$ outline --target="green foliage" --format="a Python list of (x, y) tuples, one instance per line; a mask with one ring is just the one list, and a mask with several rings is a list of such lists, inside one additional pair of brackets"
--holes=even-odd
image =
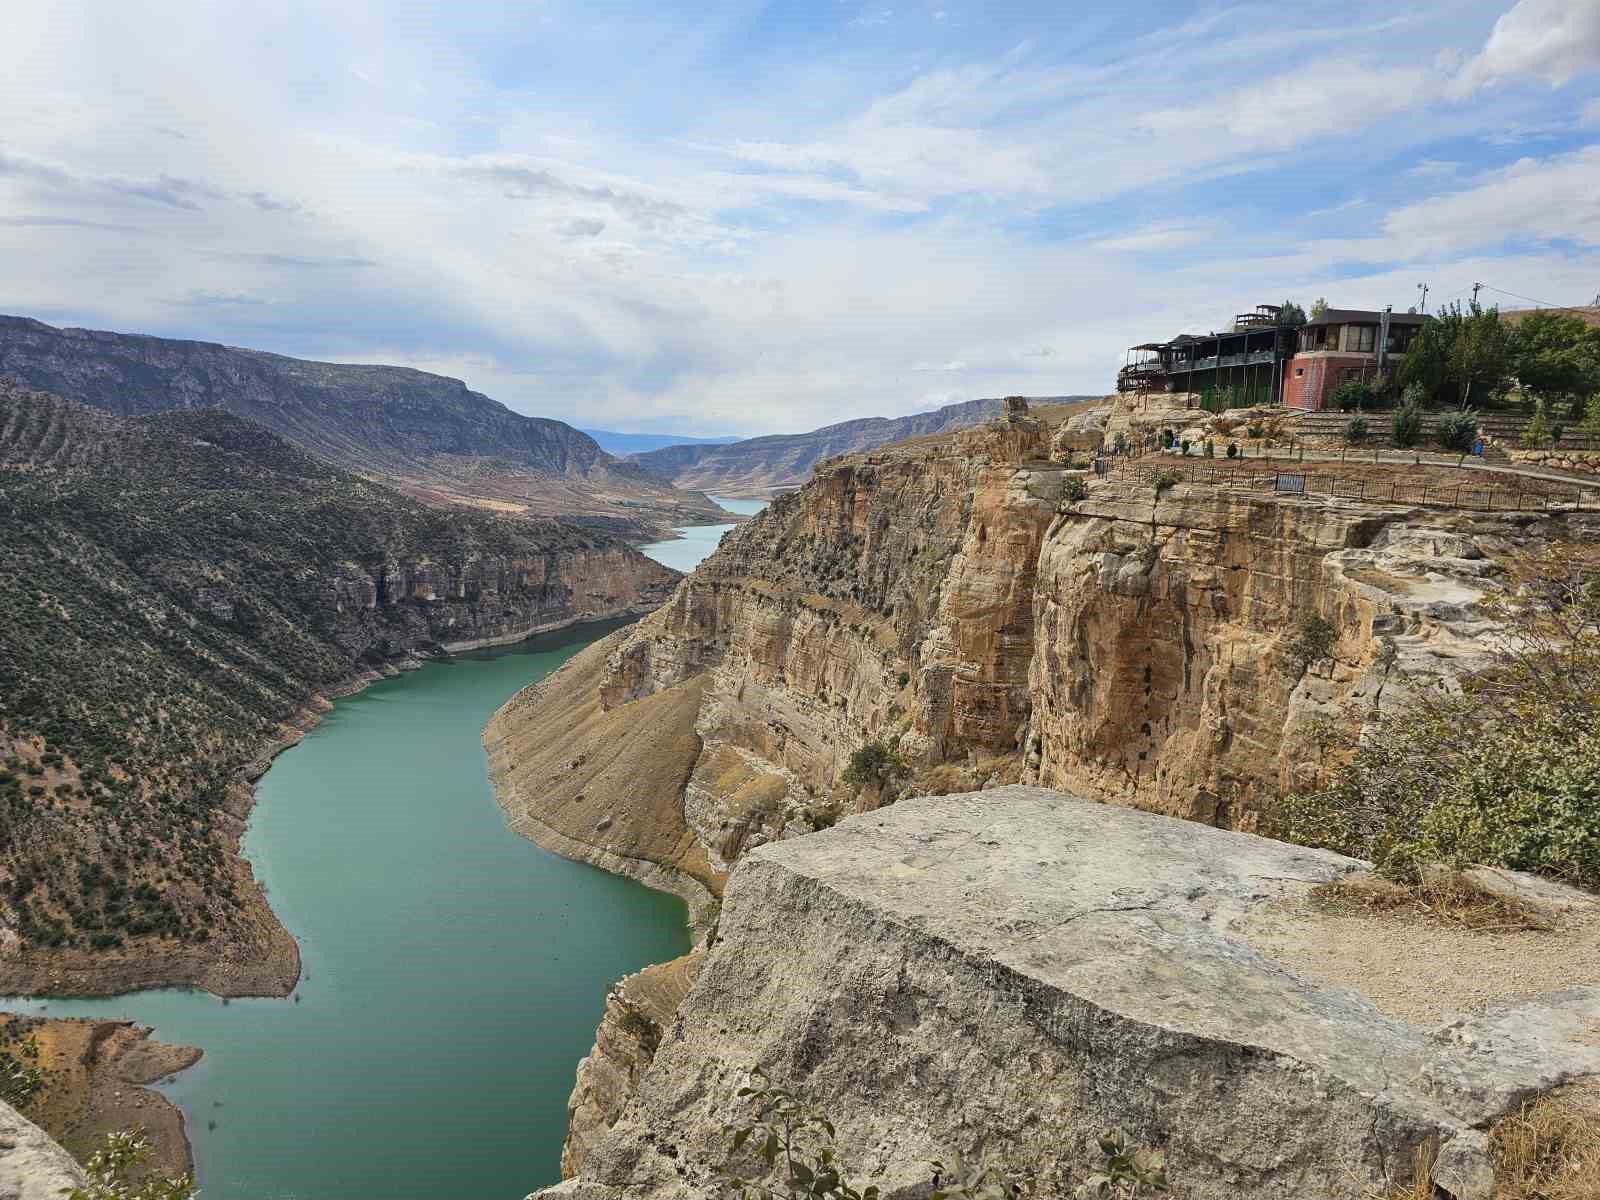
[(1240, 450), (1239, 445), (1235, 442), (1230, 441), (1227, 446), (1227, 458), (1232, 459), (1238, 457)]
[(1298, 668), (1298, 673), (1302, 673), (1310, 663), (1329, 657), (1337, 641), (1337, 633), (1333, 626), (1318, 613), (1307, 613), (1302, 616), (1297, 624), (1295, 634), (1287, 648), (1289, 658)]
[(1478, 413), (1474, 410), (1469, 408), (1452, 412), (1443, 413), (1439, 418), (1437, 428), (1438, 440), (1444, 448), (1463, 453), (1471, 449), (1478, 432)]
[(1264, 426), (1261, 422), (1257, 421), (1251, 423), (1247, 426), (1246, 433), (1249, 438), (1254, 439), (1259, 439), (1263, 437), (1265, 431)]
[(1297, 327), (1305, 325), (1307, 321), (1307, 316), (1305, 310), (1295, 302), (1285, 300), (1279, 308), (1278, 317), (1279, 324), (1288, 327)]
[(1345, 428), (1345, 438), (1348, 443), (1358, 443), (1364, 441), (1368, 433), (1368, 424), (1365, 418), (1359, 415), (1354, 415), (1347, 422)]
[(1376, 396), (1373, 388), (1364, 381), (1357, 379), (1349, 379), (1338, 385), (1332, 394), (1331, 401), (1340, 411), (1351, 412), (1373, 407)]
[(874, 740), (866, 743), (853, 752), (841, 778), (847, 785), (858, 787), (873, 786), (882, 787), (897, 778), (910, 774), (910, 769), (896, 749), (880, 740)]
[(1410, 706), (1380, 719), (1365, 736), (1347, 736), (1335, 750), (1347, 762), (1327, 789), (1284, 798), (1270, 819), (1269, 832), (1286, 840), (1367, 858), (1389, 877), (1413, 882), (1422, 864), (1485, 865), (1538, 872), (1590, 889), (1600, 889), (1600, 571), (1571, 555), (1550, 555), (1523, 574), (1518, 598), (1504, 603), (1500, 614), (1508, 631), (1491, 667), (1468, 680), (1459, 693), (1422, 681)]
[(1181, 481), (1181, 477), (1175, 470), (1165, 469), (1155, 473), (1152, 481), (1155, 493), (1158, 497), (1164, 492), (1177, 484)]
[(1526, 448), (1541, 448), (1553, 441), (1553, 433), (1546, 409), (1545, 401), (1542, 397), (1536, 400), (1533, 415), (1523, 430), (1520, 439), (1521, 445)]
[(0, 1050), (0, 1100), (19, 1110), (27, 1108), (43, 1086), (45, 1074), (36, 1066), (30, 1066), (8, 1051)]
[(1183, 439), (1180, 444), (1180, 451), (1182, 456), (1187, 456), (1191, 445), (1191, 440), (1187, 439)]
[(1099, 1137), (1098, 1146), (1104, 1158), (1104, 1168), (1077, 1190), (1080, 1197), (1093, 1197), (1097, 1200), (1134, 1200), (1138, 1197), (1168, 1192), (1170, 1188), (1165, 1169), (1165, 1156), (1162, 1151), (1132, 1144), (1121, 1129), (1111, 1129)]
[(1593, 438), (1600, 438), (1600, 391), (1598, 391), (1587, 400), (1582, 427), (1586, 436)]
[(1574, 401), (1574, 413), (1580, 409), (1582, 398), (1600, 393), (1600, 331), (1574, 316), (1542, 311), (1527, 314), (1507, 335), (1507, 367), (1525, 392), (1550, 405), (1569, 400)]
[(1322, 297), (1318, 297), (1314, 302), (1310, 310), (1310, 319), (1315, 320), (1319, 318), (1328, 311), (1329, 305), (1326, 299)]
[(1160, 444), (1162, 449), (1171, 449), (1176, 442), (1176, 435), (1171, 428), (1165, 428), (1161, 431), (1160, 438)]
[(1408, 388), (1406, 394), (1406, 402), (1392, 414), (1391, 427), (1393, 440), (1396, 446), (1402, 448), (1413, 448), (1421, 439), (1423, 428), (1423, 417), (1419, 407), (1414, 401), (1413, 389)]
[(1120, 431), (1112, 437), (1111, 449), (1114, 454), (1126, 454), (1130, 448), (1130, 443), (1126, 432)]
[(1449, 377), (1456, 387), (1460, 405), (1464, 407), (1474, 401), (1491, 399), (1504, 391), (1509, 381), (1509, 365), (1506, 327), (1500, 322), (1497, 308), (1483, 309), (1473, 302), (1463, 315), (1459, 330), (1450, 347), (1447, 361)]
[(142, 1136), (128, 1130), (108, 1134), (102, 1147), (93, 1154), (86, 1165), (88, 1185), (68, 1191), (65, 1200), (190, 1200), (199, 1193), (191, 1178), (165, 1179), (149, 1179), (136, 1186), (129, 1182), (129, 1174), (146, 1161), (151, 1153), (150, 1143)]
[(1063, 489), (1063, 499), (1069, 503), (1075, 503), (1084, 500), (1088, 494), (1088, 486), (1085, 479), (1075, 476), (1065, 478)]

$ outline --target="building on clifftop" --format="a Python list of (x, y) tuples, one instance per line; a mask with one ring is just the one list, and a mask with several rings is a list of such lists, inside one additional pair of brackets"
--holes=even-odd
[(1316, 412), (1330, 406), (1332, 394), (1344, 381), (1361, 380), (1382, 391), (1392, 383), (1393, 372), (1427, 317), (1419, 314), (1382, 311), (1326, 309), (1299, 330), (1296, 351), (1285, 367), (1281, 401), (1287, 407)]

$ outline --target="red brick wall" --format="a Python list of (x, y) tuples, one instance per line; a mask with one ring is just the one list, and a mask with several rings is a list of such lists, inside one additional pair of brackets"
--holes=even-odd
[(1331, 394), (1343, 380), (1348, 369), (1370, 366), (1374, 359), (1363, 355), (1347, 356), (1301, 355), (1292, 356), (1284, 365), (1283, 403), (1289, 407), (1310, 411), (1320, 411), (1328, 406)]

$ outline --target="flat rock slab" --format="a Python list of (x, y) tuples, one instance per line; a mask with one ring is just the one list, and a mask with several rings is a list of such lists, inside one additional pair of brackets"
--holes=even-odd
[(1255, 1197), (1359, 1197), (1368, 1185), (1409, 1179), (1416, 1148), (1431, 1141), (1441, 1146), (1436, 1181), (1462, 1199), (1485, 1196), (1491, 1184), (1485, 1129), (1530, 1095), (1600, 1069), (1600, 986), (1585, 986), (1421, 1028), (1384, 1014), (1356, 989), (1315, 984), (1267, 957), (1238, 933), (1253, 914), (1364, 867), (1354, 859), (1030, 788), (1014, 787), (912, 802), (845, 820), (832, 830), (760, 848), (736, 870), (721, 917), (720, 938), (622, 1119), (586, 1162), (578, 1195), (684, 1196), (703, 1192), (706, 1165), (726, 1157), (720, 1129), (742, 1112), (735, 1094), (754, 1063), (823, 1103), (838, 1126), (841, 1151), (856, 1180), (909, 1190), (929, 1178), (928, 1161), (981, 1146), (1037, 1176), (1046, 1194), (1065, 1195), (1096, 1167), (1093, 1136), (1111, 1124), (1167, 1151), (1176, 1195), (1233, 1200)]
[(0, 1200), (60, 1200), (67, 1191), (85, 1184), (85, 1173), (66, 1151), (9, 1105), (0, 1100)]

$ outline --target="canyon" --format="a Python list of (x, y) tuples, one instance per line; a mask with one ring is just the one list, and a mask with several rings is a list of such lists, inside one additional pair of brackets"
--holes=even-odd
[[(819, 966), (842, 947), (822, 944), (824, 893), (776, 883), (768, 864), (808, 857), (804, 846), (833, 845), (852, 888), (901, 869), (871, 858), (859, 832), (892, 797), (970, 793), (961, 808), (1004, 822), (1008, 802), (1101, 803), (1185, 820), (1195, 836), (1248, 837), (1282, 793), (1320, 787), (1341, 764), (1333, 746), (1434, 681), (1450, 681), (1486, 662), (1500, 629), (1493, 612), (1517, 559), (1544, 546), (1591, 544), (1600, 534), (1600, 505), (1544, 505), (1537, 511), (1486, 513), (1452, 508), (1090, 475), (1082, 451), (1107, 432), (1163, 420), (1122, 399), (1093, 410), (1013, 406), (981, 428), (916, 439), (820, 464), (812, 480), (730, 535), (657, 612), (578, 655), (563, 671), (509, 701), (484, 731), (498, 793), (512, 827), (551, 849), (683, 894), (712, 948), (693, 985), (640, 977), (617, 989), (574, 1093), (565, 1158), (574, 1194), (675, 1195), (686, 1167), (651, 1159), (668, 1142), (707, 1151), (711, 1096), (751, 1062), (784, 1058), (770, 1042), (728, 1040), (726, 962), (752, 979), (798, 937)], [(952, 935), (889, 904), (888, 926), (862, 927), (875, 955), (862, 971), (892, 971), (894, 961), (944, 963)], [(843, 778), (853, 752), (875, 742), (905, 762), (909, 779), (853, 788)], [(848, 1144), (883, 1164), (882, 1140), (908, 1128), (886, 1120)], [(1331, 631), (1325, 652), (1306, 654), (1297, 634), (1314, 617)], [(916, 840), (903, 801), (887, 811), (884, 837)], [(1059, 905), (1058, 881), (1038, 881), (1015, 905)], [(1280, 1194), (1264, 1175), (1260, 1191), (1226, 1192), (1229, 1166), (1193, 1194)], [(977, 876), (1009, 843), (967, 846)], [(1457, 1195), (1483, 1195), (1481, 1145), (1465, 1180)], [(844, 1068), (815, 1055), (793, 1065), (797, 1077)], [(1600, 1018), (1589, 995), (1577, 999), (1577, 1028)], [(1113, 906), (1138, 878), (1106, 884)], [(905, 930), (907, 921), (946, 949), (931, 949)], [(937, 827), (937, 800), (913, 806)], [(1464, 1126), (1479, 1136), (1487, 1118), (1480, 1108)], [(875, 1107), (882, 1097), (856, 1091), (853, 1102)], [(670, 1015), (658, 997), (687, 995)], [(978, 956), (977, 980), (998, 964)], [(1389, 1020), (1363, 1009), (1355, 1023)]]
[(729, 516), (701, 494), (677, 489), (657, 476), (603, 451), (593, 439), (562, 421), (525, 416), (452, 378), (403, 367), (317, 362), (214, 343), (53, 326), (24, 317), (0, 315), (0, 377), (123, 417), (221, 407), (357, 475), (383, 482), (426, 502), (536, 518), (559, 518), (638, 543), (669, 536), (672, 526), (727, 520)]

